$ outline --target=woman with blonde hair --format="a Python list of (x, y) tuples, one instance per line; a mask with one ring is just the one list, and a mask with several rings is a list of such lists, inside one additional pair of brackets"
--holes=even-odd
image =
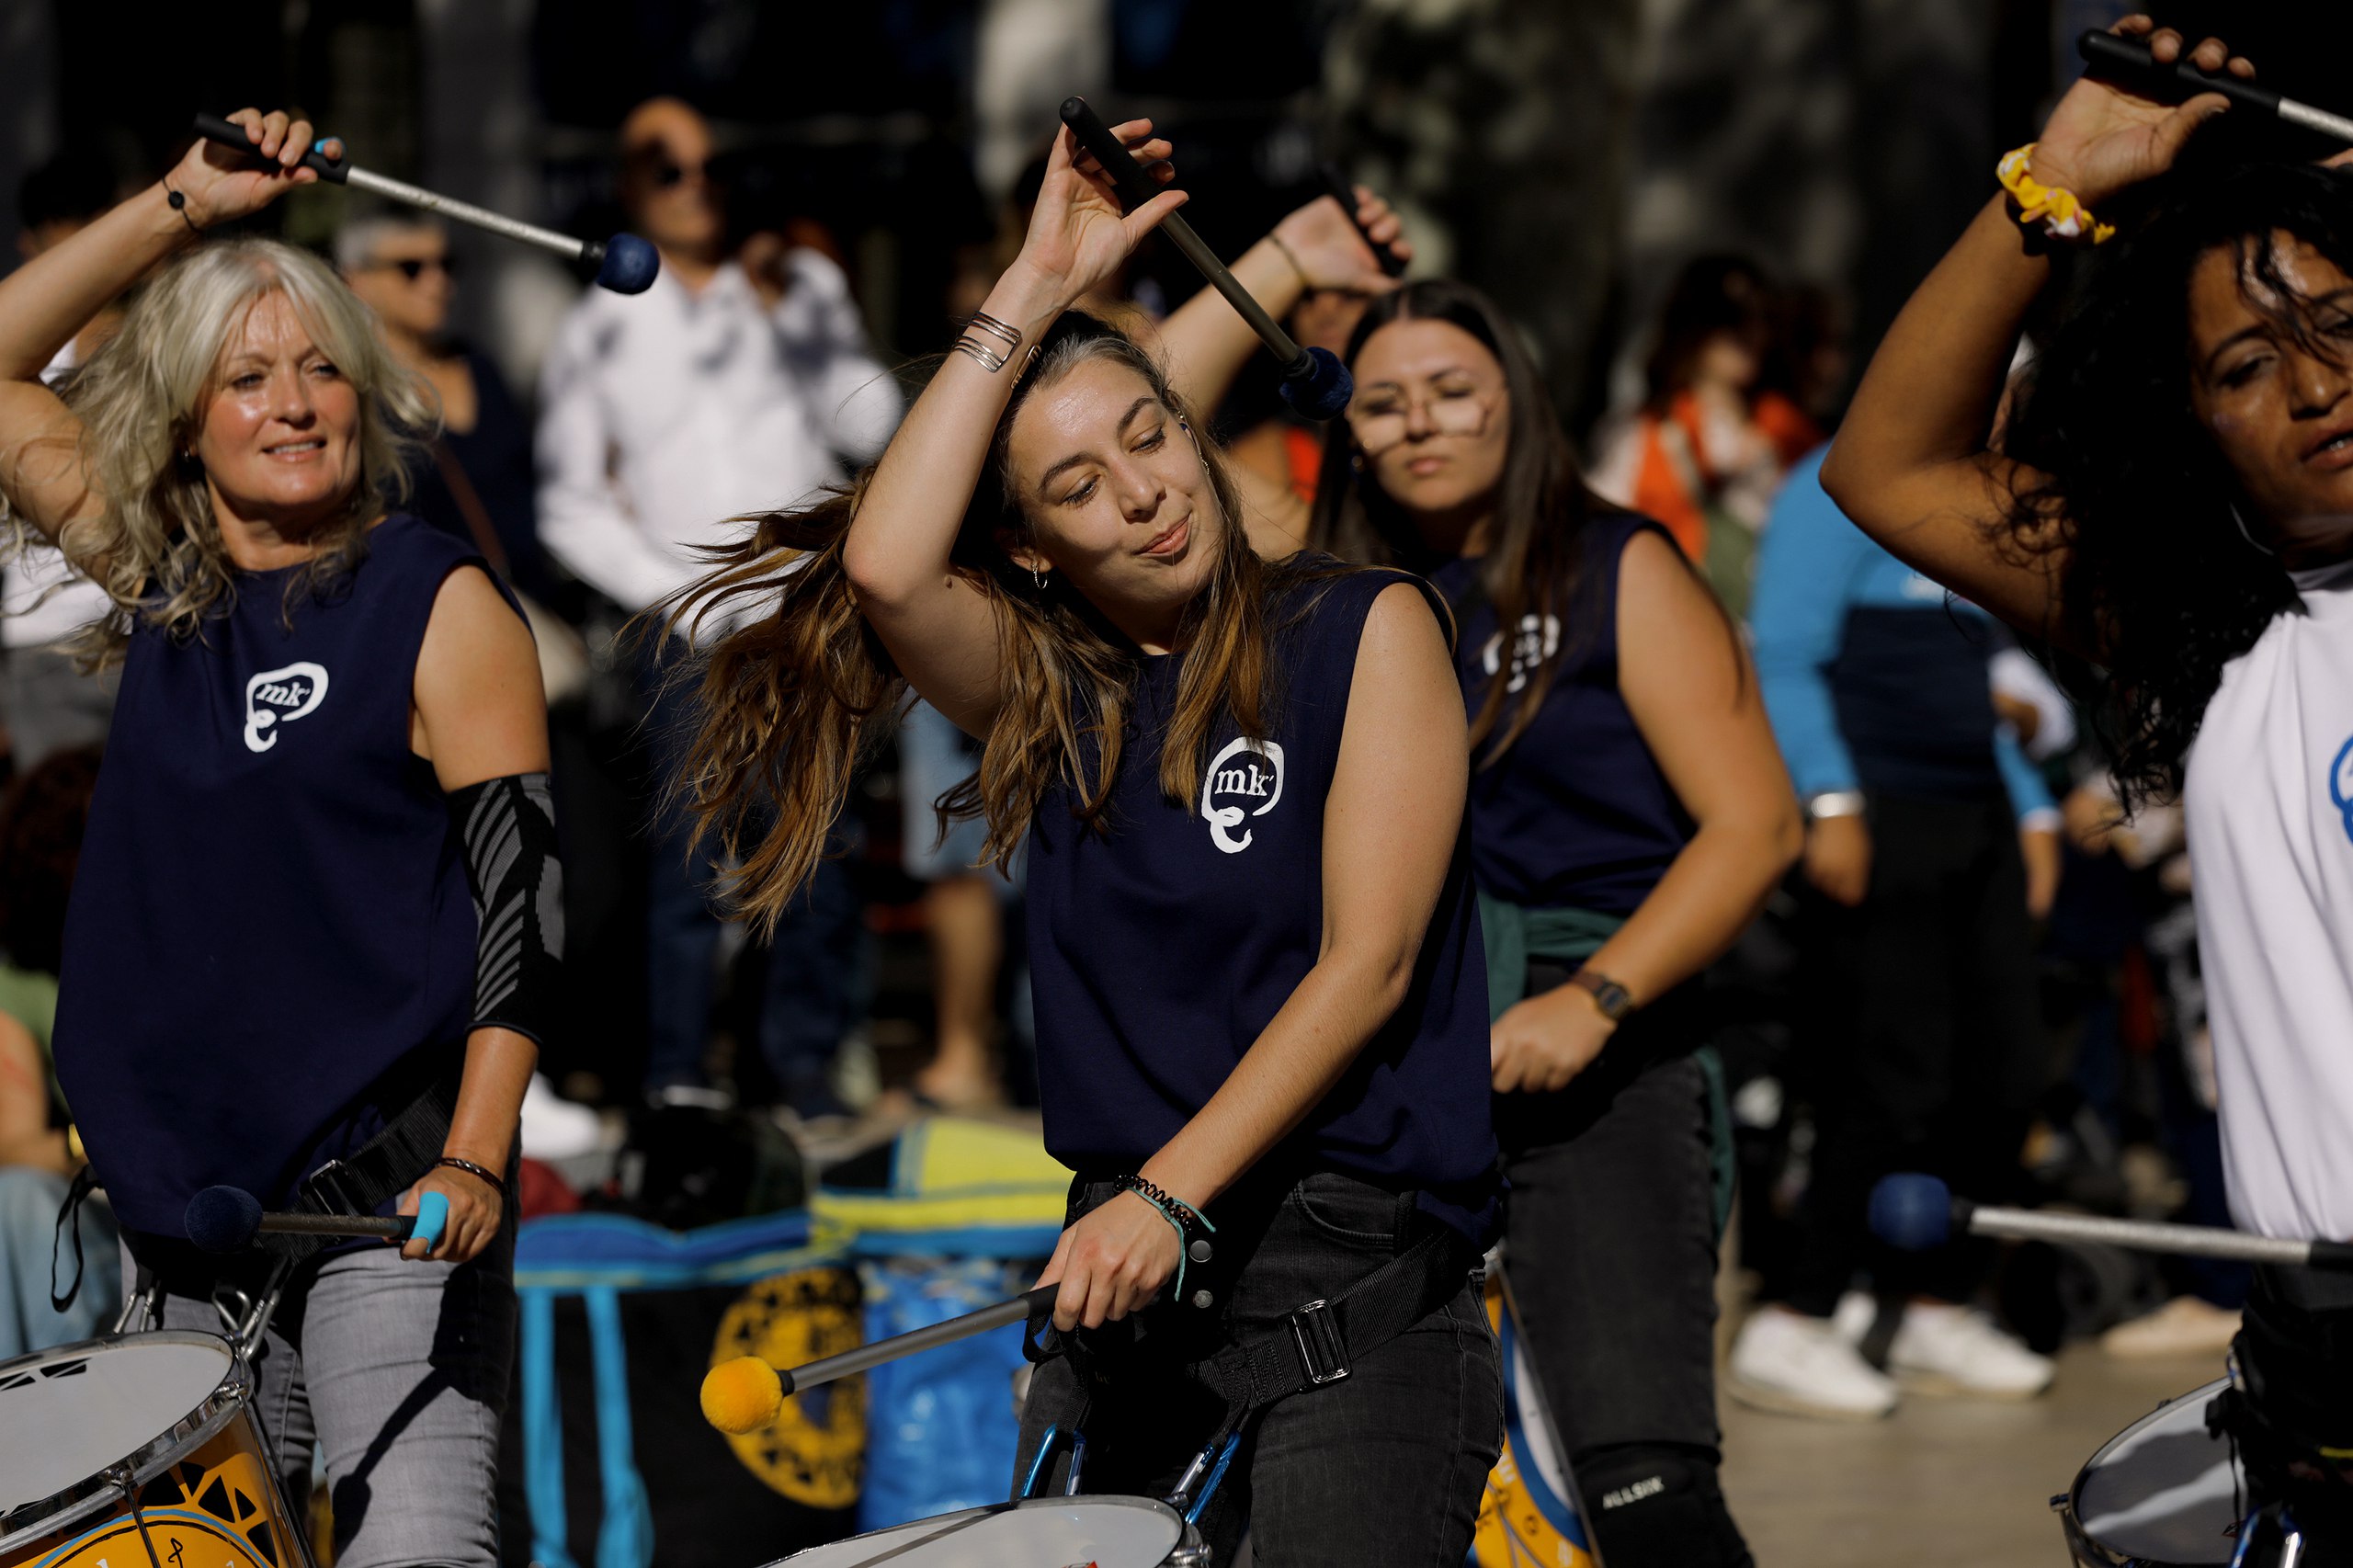
[[(216, 1291), (282, 1288), (285, 1299), (256, 1358), (261, 1418), (298, 1510), (320, 1444), (334, 1493), (339, 1562), (495, 1562), (493, 1478), (514, 1329), (507, 1182), (518, 1108), (550, 1004), (560, 920), (540, 679), (525, 622), (470, 548), (399, 513), (400, 429), (430, 427), (430, 396), (389, 359), (366, 310), (319, 259), (276, 242), (199, 237), (307, 182), (308, 123), (244, 110), (251, 157), (200, 142), (163, 179), (0, 282), (0, 490), (19, 536), (50, 539), (112, 602), (82, 642), (94, 661), (120, 663), (123, 682), (68, 915), (55, 1045), (57, 1071), (135, 1266), (134, 1302), (158, 1325), (220, 1329)], [(215, 1183), (246, 1189), (269, 1209), (415, 1213), (435, 1193), (449, 1215), (438, 1238), (312, 1250), (269, 1236), (263, 1256), (214, 1258), (185, 1241), (190, 1198)], [(39, 378), (51, 352), (131, 281), (162, 267), (112, 341), (59, 392)]]
[[(734, 891), (750, 914), (771, 917), (805, 882), (865, 749), (881, 739), (909, 687), (984, 744), (978, 773), (948, 807), (986, 820), (993, 859), (1028, 836), (1028, 915), (1046, 1144), (1075, 1172), (1068, 1222), (1047, 1270), (1060, 1348), (1032, 1381), (1020, 1457), (1051, 1488), (1065, 1454), (1049, 1437), (1084, 1432), (1089, 1488), (1166, 1494), (1196, 1453), (1235, 1457), (1201, 1524), (1222, 1559), (1247, 1519), (1260, 1560), (1312, 1565), (1461, 1562), (1501, 1434), (1498, 1358), (1473, 1277), (1495, 1203), (1481, 964), (1461, 832), (1468, 750), (1440, 614), (1419, 583), (1304, 554), (1268, 563), (1250, 549), (1231, 476), (1154, 361), (1119, 332), (1072, 310), (1183, 197), (1167, 191), (1130, 216), (1062, 131), (1022, 248), (875, 467), (848, 494), (769, 517), (675, 612), (725, 619), (754, 605), (767, 612), (711, 645), (702, 680), (707, 713), (684, 784), (690, 803), (743, 858)], [(1168, 147), (1138, 120), (1120, 134), (1166, 180)]]

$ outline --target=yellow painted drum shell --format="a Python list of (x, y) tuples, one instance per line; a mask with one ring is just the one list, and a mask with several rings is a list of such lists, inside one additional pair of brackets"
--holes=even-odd
[[(213, 1335), (171, 1334), (125, 1336), (69, 1346), (0, 1365), (0, 1417), (5, 1417), (11, 1394), (51, 1403), (48, 1425), (61, 1449), (85, 1440), (116, 1447), (105, 1426), (128, 1419), (120, 1394), (137, 1391), (135, 1361), (175, 1349), (186, 1352), (176, 1369), (184, 1378), (217, 1354), (221, 1380), (193, 1408), (161, 1417), (148, 1440), (115, 1461), (94, 1463), (81, 1480), (36, 1503), (9, 1498), (10, 1511), (0, 1515), (0, 1568), (147, 1568), (150, 1559), (172, 1568), (308, 1568), (310, 1559), (281, 1498), (250, 1403), (247, 1376)], [(87, 1420), (75, 1419), (77, 1397), (86, 1391)]]

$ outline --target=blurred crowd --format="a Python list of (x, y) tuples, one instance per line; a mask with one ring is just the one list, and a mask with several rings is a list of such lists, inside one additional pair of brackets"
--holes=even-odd
[[(1958, 1364), (1989, 1394), (2039, 1392), (2063, 1339), (2095, 1335), (2118, 1355), (2221, 1348), (2247, 1283), (2236, 1267), (2029, 1248), (1938, 1262), (1999, 1312), (1938, 1324), (1914, 1304), (1918, 1269), (1872, 1248), (1862, 1208), (1894, 1149), (1945, 1140), (1970, 1197), (2227, 1224), (2179, 813), (2154, 806), (2124, 821), (2098, 741), (2102, 726), (1997, 624), (1887, 557), (1839, 516), (1816, 474), (1849, 377), (1839, 301), (1724, 254), (1688, 263), (1648, 334), (1639, 395), (1584, 441), (1596, 490), (1661, 522), (1748, 632), (1771, 722), (1810, 823), (1803, 861), (1711, 983), (1742, 1179), (1737, 1256), (1760, 1301), (1733, 1352), (1731, 1390), (1769, 1404), (1870, 1414), (1895, 1397), (1881, 1368), (1899, 1335), (1973, 1335)], [(711, 899), (715, 865), (662, 788), (682, 760), (698, 630), (644, 619), (694, 576), (736, 517), (841, 483), (885, 445), (911, 390), (871, 344), (837, 240), (814, 220), (776, 210), (754, 225), (727, 211), (710, 126), (682, 101), (651, 100), (622, 121), (616, 189), (630, 227), (660, 248), (663, 273), (646, 295), (582, 294), (531, 387), (448, 330), (461, 277), (444, 229), (404, 210), (354, 214), (334, 238), (334, 257), (397, 357), (438, 392), (443, 424), (417, 451), (410, 509), (473, 544), (527, 603), (550, 702), (567, 881), (571, 1026), (544, 1057), (525, 1109), (526, 1212), (603, 1204), (685, 1226), (797, 1199), (800, 1166), (921, 1110), (992, 1113), (1034, 1102), (1018, 914), (1022, 879), (981, 867), (982, 830), (935, 810), (976, 764), (971, 739), (920, 705), (877, 758), (817, 880), (767, 942), (752, 942)], [(106, 600), (37, 555), (7, 567), (0, 640), (7, 786), (0, 828), (0, 1356), (85, 1335), (110, 1319), (116, 1252), (97, 1205), (62, 1230), (57, 1217), (78, 1158), (56, 1116), (46, 1055), (64, 907), (112, 695), (64, 646)], [(1320, 437), (1290, 420), (1263, 375), (1241, 381), (1216, 423), (1241, 462), (1305, 506), (1322, 482)], [(117, 199), (110, 178), (64, 157), (33, 172), (18, 194), (27, 255), (56, 243)], [(1344, 345), (1364, 298), (1312, 290), (1290, 324), (1303, 343)], [(968, 315), (1002, 258), (978, 246), (940, 310)], [(109, 329), (104, 317), (60, 353), (51, 374), (68, 376)], [(1115, 304), (1142, 323), (1168, 303), (1156, 283)]]

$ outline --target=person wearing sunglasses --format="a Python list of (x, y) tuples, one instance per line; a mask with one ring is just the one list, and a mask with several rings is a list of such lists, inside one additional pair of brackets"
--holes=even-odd
[(459, 262), (445, 228), (433, 219), (392, 211), (344, 224), (335, 239), (335, 258), (351, 290), (374, 311), (384, 340), (396, 361), (426, 381), (439, 396), (441, 430), (418, 464), (413, 511), (460, 538), (496, 546), (495, 560), (512, 585), (535, 599), (547, 601), (553, 586), (538, 537), (532, 427), (494, 360), (448, 333)]
[[(631, 297), (588, 290), (563, 324), (544, 370), (538, 440), (540, 536), (556, 561), (628, 613), (642, 612), (700, 574), (699, 550), (733, 540), (732, 519), (807, 500), (882, 450), (902, 412), (901, 392), (871, 351), (844, 271), (815, 247), (769, 244), (757, 258), (731, 252), (721, 194), (707, 175), (715, 147), (709, 124), (677, 98), (656, 98), (631, 110), (620, 128), (619, 193), (631, 227), (661, 251), (662, 271), (647, 292)], [(656, 1100), (711, 1105), (703, 1062), (722, 926), (706, 896), (708, 857), (692, 857), (690, 826), (678, 812), (658, 813), (656, 794), (684, 752), (683, 694), (666, 686), (660, 639), (646, 639), (638, 675), (654, 764), (642, 809), (649, 824), (647, 1093)], [(779, 926), (758, 1043), (789, 1107), (805, 1118), (836, 1112), (825, 1069), (854, 1018), (853, 960), (862, 931), (845, 865), (827, 861), (812, 892)]]

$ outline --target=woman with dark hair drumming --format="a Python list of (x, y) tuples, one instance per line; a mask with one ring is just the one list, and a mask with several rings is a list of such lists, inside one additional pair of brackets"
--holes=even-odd
[(1750, 1559), (1718, 1488), (1712, 1339), (1719, 1194), (1712, 1180), (1722, 1103), (1695, 977), (1743, 928), (1799, 849), (1799, 814), (1735, 628), (1657, 523), (1609, 509), (1588, 494), (1526, 348), (1490, 301), (1461, 283), (1427, 280), (1373, 301), (1348, 344), (1356, 399), (1327, 437), (1314, 539), (1349, 559), (1424, 570), (1454, 604), (1461, 631), (1455, 663), (1474, 749), (1468, 818), (1487, 952), (1495, 1111), (1508, 1181), (1507, 1259), (1533, 1359), (1605, 1558), (1615, 1566), (1742, 1564)]
[[(1150, 358), (1113, 329), (1072, 310), (1183, 197), (1167, 191), (1125, 218), (1107, 179), (1060, 131), (1024, 246), (870, 474), (826, 504), (767, 517), (719, 570), (672, 607), (679, 619), (775, 607), (707, 648), (703, 723), (682, 783), (688, 803), (742, 861), (732, 890), (750, 915), (771, 919), (808, 878), (865, 752), (910, 686), (984, 745), (976, 778), (949, 799), (952, 814), (983, 816), (994, 863), (1027, 835), (1029, 934), (1046, 1144), (1076, 1172), (1067, 1225), (1048, 1268), (1059, 1353), (1037, 1369), (1019, 1455), (1054, 1490), (1074, 1456), (1047, 1435), (1085, 1432), (1088, 1488), (1167, 1494), (1196, 1453), (1234, 1453), (1201, 1525), (1222, 1560), (1247, 1521), (1260, 1560), (1293, 1565), (1461, 1562), (1501, 1436), (1501, 1378), (1475, 1276), (1495, 1200), (1479, 942), (1461, 824), (1468, 746), (1440, 617), (1423, 585), (1303, 554), (1269, 564), (1251, 549), (1227, 469)], [(1168, 147), (1138, 120), (1120, 134), (1165, 180)]]
[[(221, 1332), (237, 1293), (284, 1293), (255, 1355), (256, 1408), (297, 1517), (323, 1448), (341, 1564), (490, 1565), (497, 1560), (494, 1485), (514, 1324), (507, 1183), (518, 1109), (552, 994), (560, 922), (544, 708), (529, 629), (474, 551), (394, 508), (403, 473), (400, 430), (430, 427), (430, 402), (387, 354), (364, 307), (316, 256), (267, 239), (199, 240), (313, 180), (308, 123), (245, 109), (246, 155), (200, 142), (163, 178), (0, 282), (0, 483), (17, 535), (47, 538), (111, 600), (85, 649), (124, 671), (67, 915), (55, 1039), (57, 1074), (137, 1266), (131, 1295), (153, 1325)], [(190, 1198), (215, 1183), (244, 1188), (268, 1209), (417, 1214), (428, 1194), (447, 1204), (440, 1235), (313, 1250), (283, 1235), (238, 1258), (199, 1254), (186, 1238)], [(60, 395), (40, 380), (51, 354), (134, 279), (161, 267), (119, 328)]]
[[(1880, 348), (1823, 473), (1847, 515), (1896, 555), (2021, 630), (2097, 659), (2120, 713), (2109, 741), (2119, 779), (2142, 799), (2179, 787), (2186, 814), (2231, 1207), (2242, 1228), (2279, 1238), (2353, 1238), (2353, 182), (2313, 167), (2174, 168), (2198, 125), (2228, 108), (2214, 93), (2169, 108), (2085, 78), (2062, 98), (2039, 142), (2003, 159), (1997, 193), (1906, 306)], [(2276, 1562), (2282, 1519), (2303, 1531), (2305, 1563), (2353, 1562), (2353, 1286), (2344, 1275), (2259, 1268), (2220, 1415), (2239, 1445), (2258, 1516), (2239, 1543), (2249, 1562)], [(2052, 273), (2051, 251), (2106, 240), (2120, 198), (2162, 176), (2153, 216), (2100, 263), (2021, 389), (1999, 450), (1988, 449), (1989, 426), (2021, 322)], [(2115, 30), (2149, 38), (2158, 61), (2253, 74), (2215, 39), (2196, 45), (2136, 16)]]

